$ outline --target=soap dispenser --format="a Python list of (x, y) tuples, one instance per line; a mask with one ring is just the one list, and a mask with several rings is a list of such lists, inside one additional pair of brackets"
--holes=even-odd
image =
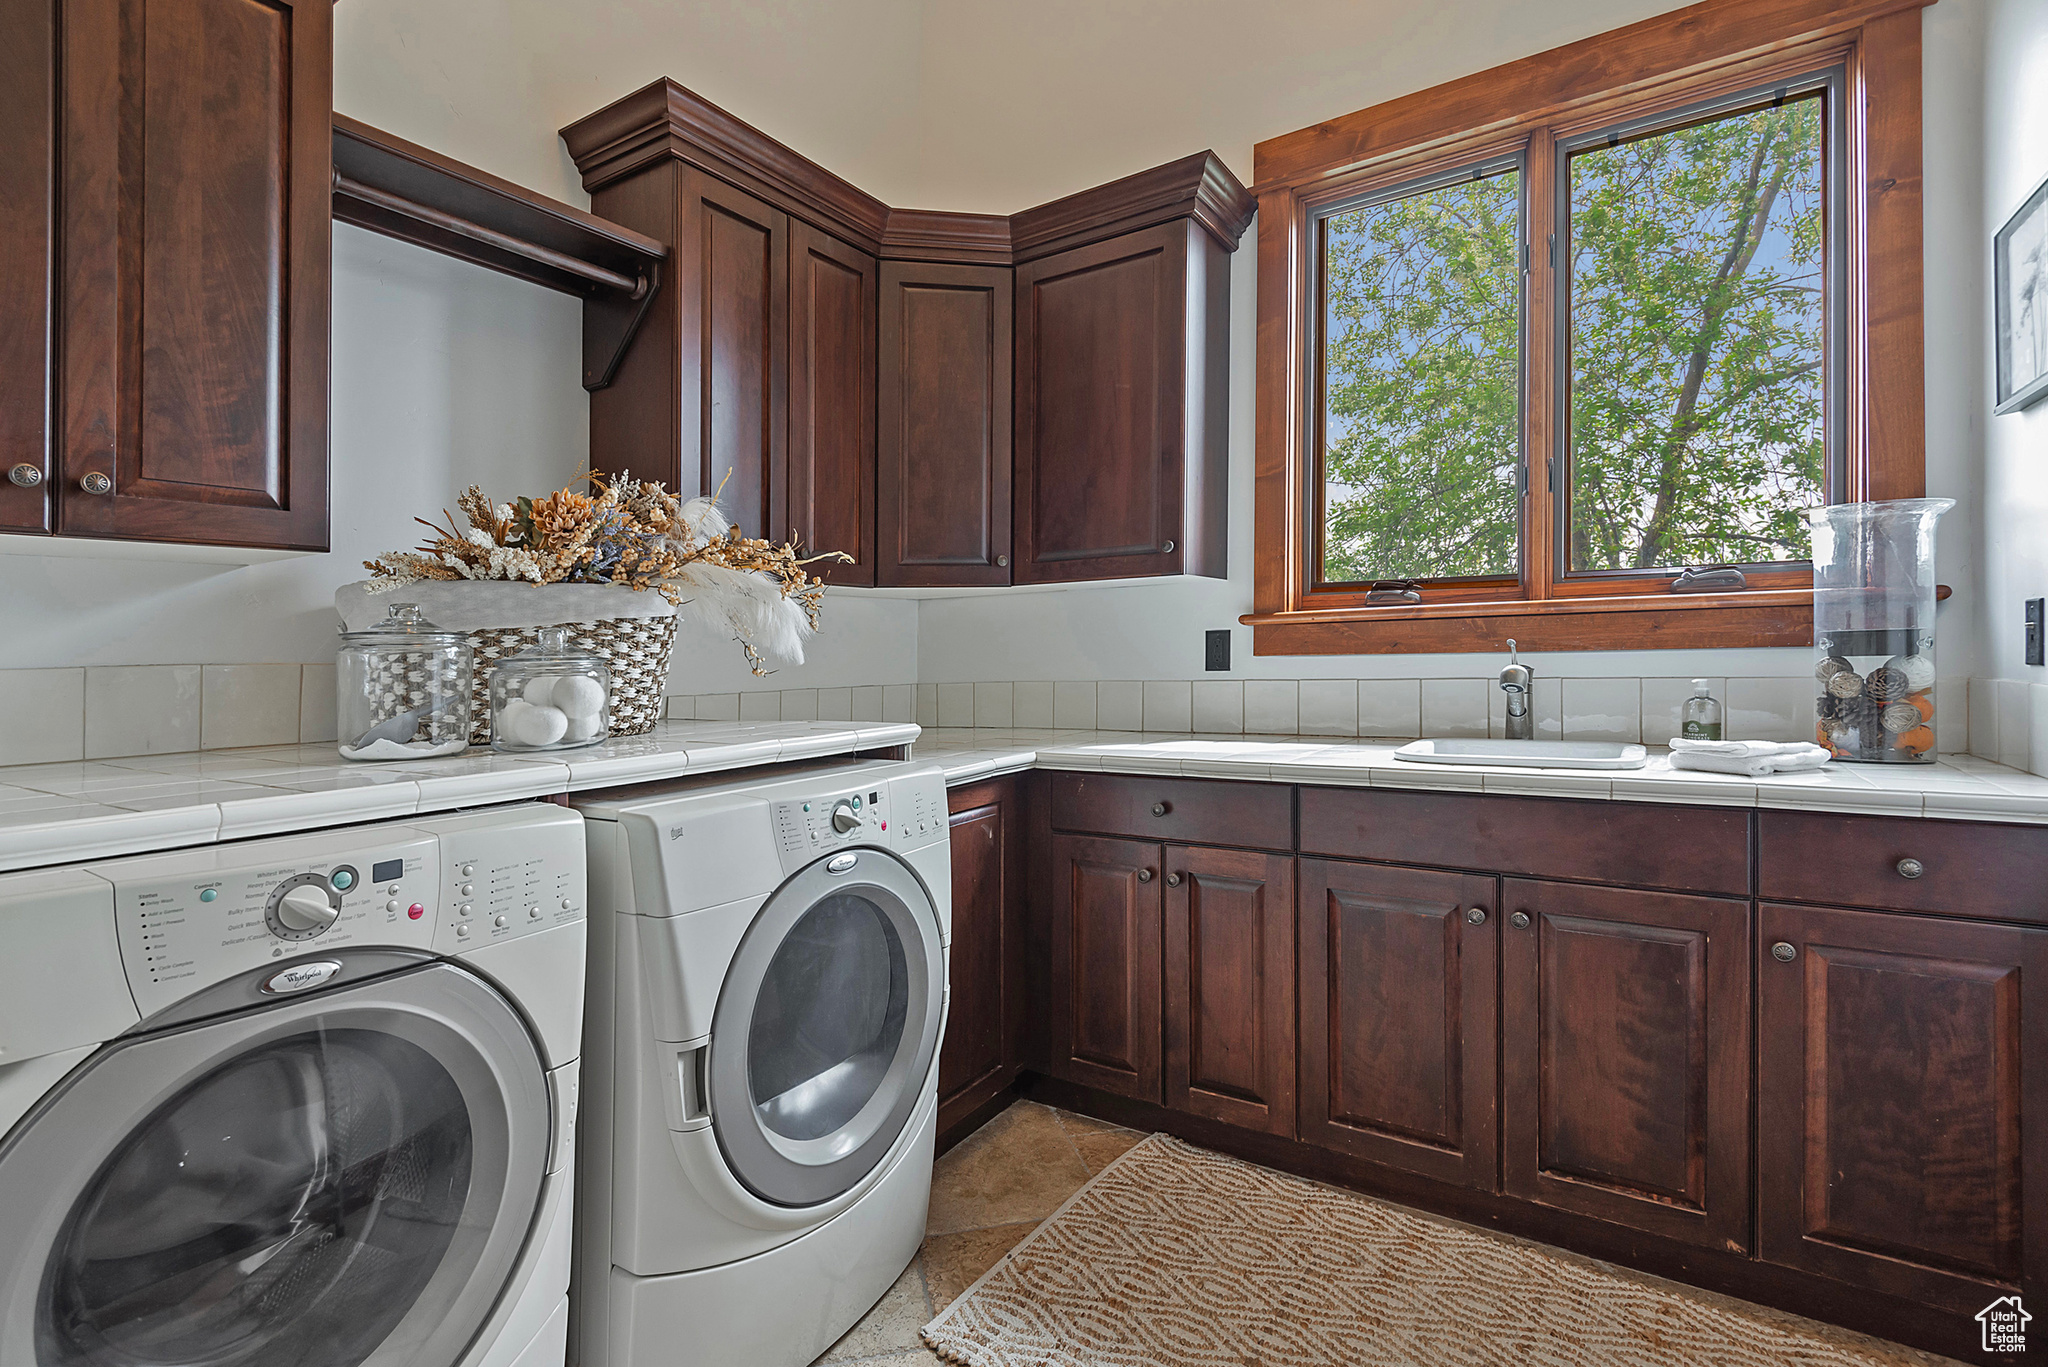
[(1682, 715), (1681, 736), (1688, 741), (1719, 741), (1723, 739), (1722, 704), (1711, 695), (1711, 685), (1708, 679), (1693, 679), (1694, 693), (1685, 703)]

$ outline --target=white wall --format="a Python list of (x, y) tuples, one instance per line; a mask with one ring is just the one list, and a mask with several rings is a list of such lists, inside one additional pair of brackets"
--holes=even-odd
[[(1985, 567), (1979, 631), (1983, 646), (1979, 672), (1990, 677), (2048, 683), (2048, 670), (2023, 664), (2023, 600), (2048, 595), (2048, 437), (2048, 401), (2016, 413), (1987, 417), (1981, 517)], [(1976, 255), (1988, 255), (1991, 236), (2048, 176), (2048, 5), (2038, 0), (1991, 0), (1987, 7), (1982, 224)], [(1983, 320), (1979, 333), (1981, 347), (1991, 347), (1991, 282), (1987, 271), (1976, 282)], [(1993, 402), (1994, 385), (1988, 358), (1972, 406), (1987, 415)]]
[[(1248, 7), (1231, 0), (1106, 4), (1064, 0), (1020, 10), (996, 0), (952, 0), (928, 13), (924, 33), (924, 152), (917, 182), (935, 207), (1013, 210), (1210, 145), (1249, 183), (1253, 142), (1677, 7), (1652, 0), (1579, 0), (1571, 5), (1461, 0), (1418, 6), (1340, 2)], [(919, 622), (920, 681), (1202, 678), (1202, 631), (1230, 627), (1237, 678), (1434, 677), (1482, 674), (1498, 667), (1494, 656), (1252, 657), (1250, 631), (1235, 620), (1251, 608), (1254, 224), (1233, 261), (1229, 579), (926, 602)], [(1941, 545), (1940, 574), (1957, 592), (1941, 614), (1943, 674), (1969, 674), (1975, 569), (1970, 524), (1980, 437), (1980, 258), (1976, 217), (1982, 0), (1944, 0), (1925, 13), (1928, 490), (1963, 504)], [(1806, 649), (1551, 654), (1534, 658), (1540, 672), (1578, 676), (1804, 676), (1812, 656)], [(2041, 0), (2014, 0), (2039, 14)]]

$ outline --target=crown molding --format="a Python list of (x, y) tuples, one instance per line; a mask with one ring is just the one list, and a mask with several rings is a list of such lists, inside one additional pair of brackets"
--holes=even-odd
[(1257, 201), (1213, 151), (1203, 151), (1009, 216), (893, 208), (682, 86), (665, 77), (563, 128), (560, 133), (590, 193), (673, 156), (883, 259), (998, 265), (1017, 264), (1167, 221), (1191, 217), (1226, 250), (1234, 251), (1255, 210)]

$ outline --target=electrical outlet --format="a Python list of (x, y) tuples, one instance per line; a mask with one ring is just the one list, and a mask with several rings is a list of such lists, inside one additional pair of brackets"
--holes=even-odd
[(2044, 661), (2044, 606), (2048, 601), (2041, 598), (2026, 600), (2025, 609), (2025, 662), (2029, 665), (2043, 665)]
[(1231, 667), (1231, 633), (1229, 628), (1205, 631), (1205, 671), (1228, 671)]

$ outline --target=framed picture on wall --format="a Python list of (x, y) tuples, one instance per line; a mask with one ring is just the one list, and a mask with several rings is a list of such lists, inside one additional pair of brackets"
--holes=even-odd
[(1995, 413), (2003, 414), (2024, 408), (2048, 395), (2048, 182), (2044, 182), (1994, 236), (1996, 359), (1997, 384)]

